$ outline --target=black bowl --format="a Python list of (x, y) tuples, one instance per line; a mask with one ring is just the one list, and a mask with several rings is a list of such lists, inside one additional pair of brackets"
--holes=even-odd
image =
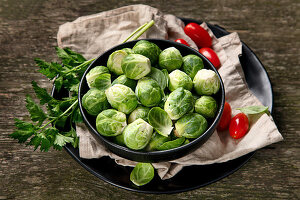
[(132, 48), (138, 40), (127, 42), (114, 47), (102, 54), (96, 59), (90, 65), (85, 72), (81, 80), (79, 87), (78, 97), (80, 109), (84, 122), (91, 132), (93, 134), (97, 136), (110, 151), (116, 154), (121, 157), (131, 160), (141, 162), (155, 162), (168, 161), (176, 159), (188, 154), (189, 153), (198, 148), (204, 143), (205, 143), (215, 130), (218, 124), (222, 114), (224, 108), (225, 96), (225, 92), (223, 83), (221, 78), (218, 72), (214, 67), (210, 61), (197, 51), (185, 45), (171, 41), (167, 40), (155, 39), (145, 39), (156, 44), (163, 50), (169, 47), (175, 47), (181, 52), (182, 56), (193, 54), (198, 56), (202, 58), (204, 65), (204, 69), (210, 69), (216, 72), (220, 81), (220, 89), (218, 93), (214, 95), (214, 97), (218, 104), (218, 110), (215, 118), (211, 120), (208, 120), (209, 128), (199, 137), (193, 140), (189, 143), (180, 147), (168, 150), (148, 152), (132, 150), (126, 147), (121, 146), (112, 142), (110, 138), (105, 137), (98, 133), (95, 126), (96, 118), (88, 114), (85, 110), (82, 105), (82, 98), (85, 93), (89, 90), (86, 80), (86, 76), (89, 71), (93, 68), (100, 65), (106, 66), (109, 55), (113, 52), (120, 49), (127, 48)]

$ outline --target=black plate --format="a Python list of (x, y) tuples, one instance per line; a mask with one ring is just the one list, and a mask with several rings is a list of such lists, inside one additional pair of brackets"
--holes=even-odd
[[(253, 156), (255, 152), (253, 152), (233, 160), (224, 163), (198, 166), (189, 166), (182, 169), (177, 175), (170, 179), (166, 180), (161, 180), (158, 175), (147, 185), (140, 187), (135, 186), (131, 183), (129, 178), (132, 167), (124, 167), (116, 164), (113, 160), (108, 157), (104, 157), (99, 159), (83, 159), (79, 157), (79, 149), (74, 149), (71, 145), (67, 145), (65, 148), (68, 153), (82, 166), (87, 170), (99, 178), (113, 185), (127, 190), (144, 193), (153, 193), (158, 194), (183, 192), (199, 188), (217, 181), (233, 173), (241, 167)], [(272, 111), (273, 105), (273, 97), (271, 84), (267, 73), (262, 64), (253, 52), (244, 42), (242, 45), (242, 54), (240, 57), (240, 61), (245, 74), (246, 80), (250, 89), (264, 105), (269, 107), (270, 111)], [(216, 25), (208, 25), (217, 38), (229, 34), (229, 33), (221, 27)], [(186, 24), (190, 22), (200, 23), (202, 22), (190, 19), (182, 19)], [(59, 97), (64, 94), (58, 94), (53, 90), (52, 92), (54, 97)]]

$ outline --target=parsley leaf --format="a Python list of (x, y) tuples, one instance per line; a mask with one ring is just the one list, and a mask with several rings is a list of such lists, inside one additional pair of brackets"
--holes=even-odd
[(11, 135), (10, 133), (10, 137), (15, 138), (13, 139), (18, 139), (18, 142), (21, 143), (25, 142), (25, 141), (33, 135), (35, 134), (35, 126), (33, 124), (26, 122), (23, 121), (18, 119), (15, 119), (15, 125), (17, 128)]
[(40, 67), (40, 70), (37, 70), (51, 80), (56, 77), (56, 76), (62, 72), (62, 66), (60, 64), (56, 63), (53, 62), (49, 63), (38, 58), (35, 59), (36, 64)]
[(26, 98), (26, 107), (30, 114), (30, 117), (33, 122), (39, 122), (39, 124), (40, 126), (47, 117), (43, 110), (42, 110), (40, 106), (37, 105), (29, 95), (27, 95)]
[(64, 77), (60, 76), (56, 78), (54, 82), (55, 86), (55, 88), (57, 91), (61, 91), (60, 90), (63, 84), (63, 78)]
[(46, 103), (47, 103), (52, 100), (53, 100), (53, 97), (49, 95), (46, 89), (42, 88), (39, 87), (35, 81), (32, 81), (32, 86), (34, 90), (36, 95), (40, 100), (40, 104), (43, 105)]
[(59, 150), (64, 146), (67, 144), (65, 143), (74, 143), (74, 138), (72, 137), (65, 136), (59, 133), (57, 133), (54, 141), (55, 148)]
[(69, 48), (64, 48), (65, 52), (66, 52), (75, 60), (82, 63), (86, 61), (86, 59), (80, 54), (73, 51)]

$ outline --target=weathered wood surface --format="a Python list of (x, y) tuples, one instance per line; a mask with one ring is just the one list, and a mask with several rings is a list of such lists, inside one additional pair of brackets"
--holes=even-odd
[[(172, 1), (121, 1), (113, 0), (107, 1), (85, 0), (77, 1), (45, 0), (0, 0), (0, 107), (1, 111), (0, 120), (0, 199), (151, 199), (253, 199), (300, 199), (300, 154), (299, 150), (300, 122), (300, 74), (299, 51), (300, 34), (299, 29), (299, 1), (295, 0), (269, 1), (244, 1), (240, 0), (226, 1), (199, 1), (195, 0), (187, 1), (180, 0)], [(30, 148), (19, 144), (7, 136), (13, 131), (13, 117), (26, 117), (24, 98), (26, 93), (32, 94), (30, 81), (34, 80), (50, 90), (52, 84), (37, 72), (32, 58), (40, 57), (50, 61), (55, 58), (56, 35), (59, 25), (74, 20), (79, 16), (91, 14), (135, 3), (143, 3), (159, 8), (164, 12), (184, 17), (198, 19), (214, 24), (218, 24), (230, 31), (237, 31), (244, 42), (252, 48), (265, 66), (270, 76), (274, 91), (274, 111), (273, 116), (285, 140), (258, 151), (254, 156), (244, 167), (228, 177), (208, 186), (193, 191), (170, 195), (149, 195), (130, 192), (114, 187), (97, 178), (84, 169), (64, 151), (51, 151), (47, 153), (35, 152)]]

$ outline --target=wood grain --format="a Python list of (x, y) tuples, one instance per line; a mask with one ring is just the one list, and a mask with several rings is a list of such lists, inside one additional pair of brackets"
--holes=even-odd
[[(153, 0), (143, 1), (128, 0), (122, 1), (113, 0), (109, 1), (83, 0), (71, 1), (49, 0), (0, 0), (0, 111), (0, 199), (130, 199), (222, 199), (300, 199), (300, 140), (300, 88), (299, 45), (300, 41), (299, 16), (299, 1), (295, 0), (267, 1), (244, 1), (240, 0), (222, 1), (213, 0), (199, 1), (194, 0), (186, 1), (157, 1)], [(162, 12), (188, 18), (192, 18), (219, 25), (230, 31), (237, 31), (241, 38), (258, 56), (268, 71), (273, 86), (274, 100), (274, 108), (273, 117), (285, 139), (284, 141), (267, 147), (258, 151), (250, 161), (241, 169), (228, 177), (208, 186), (193, 191), (170, 195), (148, 195), (129, 192), (112, 186), (97, 178), (82, 168), (64, 151), (51, 151), (47, 153), (33, 152), (33, 149), (19, 144), (7, 136), (14, 130), (13, 121), (14, 117), (26, 119), (24, 98), (26, 93), (33, 94), (30, 82), (34, 80), (50, 90), (52, 84), (37, 72), (33, 59), (39, 57), (49, 61), (55, 59), (56, 34), (59, 26), (68, 21), (74, 21), (77, 17), (136, 3), (146, 4), (159, 8)]]

